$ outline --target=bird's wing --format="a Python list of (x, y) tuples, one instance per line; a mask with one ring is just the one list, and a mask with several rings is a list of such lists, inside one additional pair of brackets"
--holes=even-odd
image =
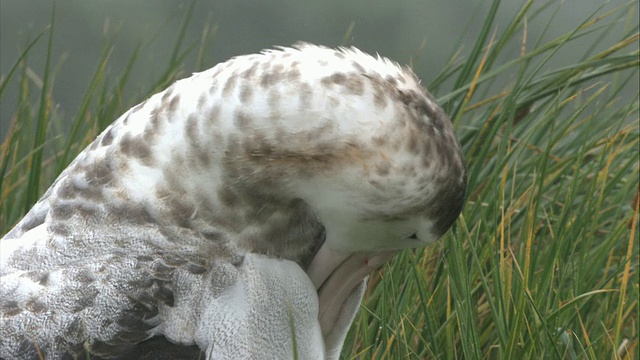
[[(3, 260), (0, 286), (0, 307), (2, 314), (0, 332), (0, 358), (53, 359), (62, 358), (66, 355), (81, 356), (86, 351), (99, 358), (155, 358), (161, 354), (179, 353), (194, 354), (205, 351), (208, 359), (247, 358), (258, 355), (262, 358), (292, 358), (294, 350), (303, 358), (323, 357), (324, 345), (317, 318), (318, 306), (315, 288), (305, 273), (295, 262), (268, 258), (263, 255), (239, 253), (220, 244), (210, 247), (208, 253), (199, 253), (189, 257), (169, 246), (137, 250), (131, 242), (131, 236), (155, 237), (158, 244), (181, 236), (185, 244), (195, 239), (184, 239), (193, 236), (177, 228), (163, 228), (154, 224), (139, 228), (136, 235), (125, 229), (95, 229), (91, 249), (62, 251), (55, 246), (69, 247), (47, 229), (46, 222), (24, 233), (20, 238), (2, 240), (3, 249), (13, 253)], [(16, 241), (24, 242), (21, 247), (10, 249)], [(64, 239), (73, 243), (73, 237)]]
[[(37, 358), (39, 353), (46, 358), (60, 358), (64, 353), (77, 354), (86, 347), (93, 353), (100, 356), (111, 357), (127, 352), (131, 346), (150, 337), (162, 321), (159, 312), (163, 306), (172, 307), (176, 300), (176, 277), (183, 273), (194, 278), (210, 269), (210, 264), (199, 258), (178, 257), (168, 249), (157, 248), (144, 251), (126, 245), (133, 240), (121, 229), (93, 228), (94, 236), (89, 239), (61, 236), (50, 231), (51, 225), (44, 222), (16, 238), (1, 240), (3, 259), (1, 266), (0, 293), (1, 328), (0, 358)], [(140, 236), (163, 238), (166, 234), (150, 226), (142, 229)]]

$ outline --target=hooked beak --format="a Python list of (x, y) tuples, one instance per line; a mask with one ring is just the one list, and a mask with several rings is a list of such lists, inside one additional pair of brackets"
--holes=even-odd
[(323, 336), (327, 335), (334, 326), (344, 303), (355, 288), (372, 272), (381, 266), (396, 254), (398, 250), (363, 252), (343, 252), (331, 249), (325, 241), (312, 260), (308, 268), (307, 273), (318, 292), (319, 304), (319, 320)]

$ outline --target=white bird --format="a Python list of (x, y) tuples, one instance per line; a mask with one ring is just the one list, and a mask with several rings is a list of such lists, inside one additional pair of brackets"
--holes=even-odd
[(305, 44), (235, 58), (176, 83), (123, 114), (70, 164), (33, 208), (0, 242), (0, 359), (59, 359), (93, 354), (92, 358), (131, 358), (289, 359), (337, 359), (365, 289), (367, 276), (400, 249), (423, 246), (439, 238), (452, 225), (464, 204), (466, 185), (465, 164), (450, 121), (412, 72), (385, 58), (370, 56), (354, 48), (333, 49)]

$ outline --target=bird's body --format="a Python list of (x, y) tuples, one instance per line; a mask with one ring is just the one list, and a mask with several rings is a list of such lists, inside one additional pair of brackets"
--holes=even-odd
[(449, 121), (412, 73), (385, 59), (371, 57), (355, 49), (331, 49), (305, 44), (299, 46), (238, 57), (177, 83), (126, 112), (75, 159), (28, 214), (0, 242), (0, 358), (36, 358), (59, 359), (88, 351), (103, 358), (142, 357), (139, 349), (163, 337), (176, 346), (203, 351), (208, 358), (293, 358), (294, 350), (302, 358), (337, 358), (364, 289), (364, 277), (399, 249), (423, 245), (440, 237), (451, 225), (463, 206), (466, 181), (462, 156)]

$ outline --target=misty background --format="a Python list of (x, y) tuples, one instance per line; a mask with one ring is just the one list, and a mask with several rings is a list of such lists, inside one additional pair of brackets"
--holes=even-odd
[[(353, 45), (366, 52), (381, 54), (403, 64), (410, 64), (427, 87), (455, 52), (460, 51), (463, 56), (470, 51), (491, 5), (491, 1), (469, 0), (427, 1), (352, 1), (332, 0), (324, 1), (276, 0), (270, 1), (224, 0), (208, 1), (200, 0), (195, 2), (192, 18), (186, 30), (183, 49), (192, 44), (195, 48), (184, 61), (182, 77), (210, 67), (233, 56), (255, 52), (278, 45), (287, 45), (303, 41), (330, 46)], [(171, 0), (67, 0), (55, 2), (52, 67), (55, 71), (53, 94), (56, 113), (69, 118), (76, 112), (88, 83), (98, 64), (108, 38), (115, 45), (108, 64), (108, 74), (120, 75), (137, 45), (142, 44), (140, 57), (133, 68), (126, 95), (142, 102), (142, 91), (167, 68), (179, 31), (181, 22), (191, 2)], [(28, 43), (51, 22), (53, 2), (40, 0), (4, 1), (0, 2), (0, 74), (4, 78)], [(546, 42), (574, 29), (595, 13), (602, 14), (627, 2), (619, 0), (604, 2), (597, 0), (568, 0), (549, 3), (535, 19), (527, 19), (527, 49), (531, 50), (538, 41)], [(639, 22), (635, 13), (630, 24), (621, 23), (605, 37), (587, 36), (570, 44), (553, 56), (545, 68), (549, 69), (571, 64), (578, 59), (593, 45), (598, 52), (607, 48)], [(17, 100), (18, 84), (15, 76), (0, 104), (0, 139), (4, 138)], [(499, 34), (515, 16), (525, 1), (503, 1), (494, 28)], [(28, 63), (35, 75), (42, 77), (47, 47), (47, 33), (29, 54)], [(216, 34), (207, 44), (203, 68), (196, 68), (197, 49), (205, 30)], [(514, 44), (505, 54), (505, 61), (519, 56), (521, 44)], [(433, 92), (436, 98), (445, 94), (451, 89), (445, 84)], [(624, 96), (637, 96), (638, 86), (635, 80)], [(533, 7), (545, 4), (541, 1)]]

